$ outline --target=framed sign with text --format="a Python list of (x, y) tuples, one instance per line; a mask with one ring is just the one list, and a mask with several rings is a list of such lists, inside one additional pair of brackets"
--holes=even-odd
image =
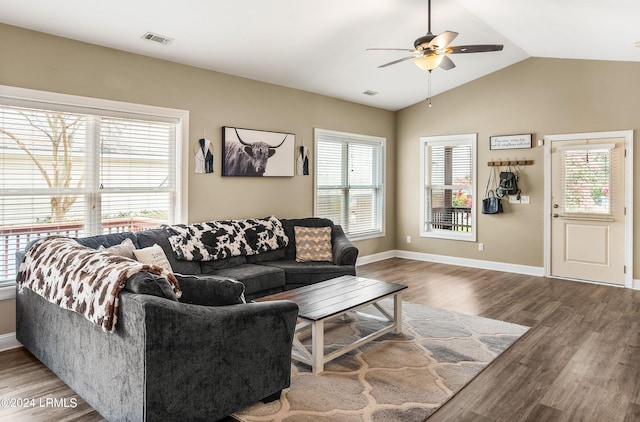
[(520, 134), (516, 135), (490, 136), (490, 149), (494, 150), (515, 149), (532, 148), (532, 134)]

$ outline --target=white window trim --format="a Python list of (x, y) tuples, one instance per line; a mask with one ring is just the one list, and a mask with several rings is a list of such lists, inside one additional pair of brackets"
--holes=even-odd
[(4, 300), (13, 299), (15, 298), (15, 293), (16, 291), (15, 282), (14, 285), (4, 286), (5, 287), (0, 287), (0, 301)]
[(37, 102), (55, 105), (63, 105), (70, 108), (77, 107), (85, 109), (107, 110), (116, 113), (132, 113), (178, 120), (177, 146), (176, 151), (178, 155), (175, 160), (179, 164), (180, 170), (176, 175), (177, 196), (176, 201), (179, 205), (175, 208), (175, 223), (186, 223), (188, 215), (188, 171), (189, 165), (188, 161), (189, 153), (189, 111), (185, 110), (154, 106), (66, 94), (0, 85), (0, 96), (4, 101), (31, 102)]
[[(458, 135), (426, 136), (420, 138), (420, 211), (419, 224), (421, 237), (455, 240), (475, 242), (477, 238), (477, 199), (478, 195), (477, 184), (477, 134), (460, 134)], [(427, 167), (425, 163), (425, 148), (427, 144), (432, 144), (435, 143), (448, 145), (463, 144), (471, 144), (472, 148), (472, 181), (471, 185), (473, 189), (471, 211), (471, 219), (472, 231), (469, 233), (461, 233), (448, 230), (435, 230), (429, 231), (425, 229), (424, 219), (426, 214), (425, 202), (426, 198), (425, 180)]]
[[(382, 162), (381, 169), (382, 173), (380, 176), (382, 186), (381, 193), (381, 228), (379, 232), (358, 235), (348, 234), (350, 240), (356, 241), (384, 237), (386, 234), (386, 138), (376, 136), (329, 130), (328, 129), (314, 128), (314, 157), (317, 157), (317, 141), (319, 137), (332, 138), (342, 141), (349, 139), (355, 140), (359, 142), (375, 144), (381, 144), (382, 152)], [(317, 216), (317, 191), (318, 168), (317, 163), (314, 167), (315, 173), (313, 203), (314, 201), (314, 216)]]

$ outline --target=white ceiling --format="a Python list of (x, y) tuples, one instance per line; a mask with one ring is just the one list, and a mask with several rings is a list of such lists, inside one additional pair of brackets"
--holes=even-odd
[[(0, 0), (0, 22), (127, 51), (326, 95), (390, 110), (397, 110), (425, 99), (428, 93), (428, 74), (408, 61), (379, 70), (378, 65), (403, 57), (403, 52), (365, 51), (371, 47), (413, 48), (413, 41), (427, 32), (427, 0), (184, 0), (180, 2), (173, 0)], [(437, 69), (432, 73), (432, 94), (435, 95), (530, 57), (544, 57), (628, 61), (640, 61), (640, 50), (635, 43), (640, 40), (640, 0), (432, 0), (432, 32), (436, 34), (448, 30), (460, 33), (453, 45), (476, 44), (505, 44), (502, 52), (451, 55), (457, 67), (448, 71)], [(148, 31), (175, 39), (166, 46), (142, 39), (142, 35)], [(362, 93), (367, 90), (377, 91), (378, 95), (369, 97)]]

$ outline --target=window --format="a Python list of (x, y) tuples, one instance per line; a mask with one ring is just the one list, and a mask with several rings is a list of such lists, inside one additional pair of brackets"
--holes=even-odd
[(315, 196), (315, 216), (331, 219), (336, 224), (340, 224), (351, 239), (379, 236), (384, 233), (384, 153), (385, 142), (384, 138), (316, 129), (315, 136), (316, 177)]
[[(15, 282), (15, 252), (23, 249), (28, 242), (43, 236), (58, 234), (77, 237), (107, 233), (140, 230), (178, 221), (182, 213), (181, 174), (178, 170), (182, 153), (183, 126), (189, 117), (185, 112), (59, 95), (55, 96), (56, 102), (43, 101), (39, 96), (47, 97), (53, 94), (0, 87), (0, 251), (0, 287)], [(27, 93), (29, 99), (4, 96), (5, 91)], [(96, 104), (114, 106), (119, 108), (96, 108)], [(142, 109), (161, 114), (140, 113)], [(71, 97), (75, 105), (66, 105)]]
[(421, 178), (421, 236), (472, 241), (476, 240), (475, 220), (476, 198), (476, 182), (475, 178), (476, 160), (476, 135), (472, 134), (430, 137), (423, 137), (420, 142)]
[(563, 209), (565, 213), (611, 215), (611, 151), (616, 145), (594, 144), (595, 145), (569, 146), (562, 148), (562, 197)]

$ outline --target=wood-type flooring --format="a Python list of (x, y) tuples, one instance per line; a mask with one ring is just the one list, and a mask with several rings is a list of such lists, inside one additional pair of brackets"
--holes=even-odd
[[(358, 275), (408, 285), (402, 295), (404, 300), (463, 313), (507, 321), (532, 327), (530, 331), (499, 357), (461, 391), (429, 418), (429, 422), (454, 421), (490, 422), (497, 421), (589, 421), (623, 422), (640, 421), (640, 292), (622, 288), (394, 258), (358, 267)], [(40, 407), (28, 409), (0, 408), (0, 421), (103, 421), (101, 417), (53, 374), (22, 348), (0, 353), (0, 399), (26, 397), (77, 398), (75, 407)]]

